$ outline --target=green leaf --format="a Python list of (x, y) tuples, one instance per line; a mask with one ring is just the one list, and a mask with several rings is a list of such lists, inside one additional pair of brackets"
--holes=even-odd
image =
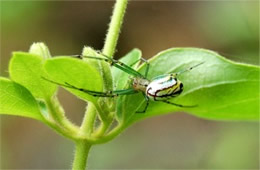
[(34, 97), (39, 98), (43, 98), (43, 99), (51, 97), (55, 92), (56, 90), (56, 85), (47, 81), (41, 78), (44, 76), (43, 69), (42, 70), (43, 57), (33, 54), (21, 52), (14, 52), (9, 67), (10, 75), (12, 80), (22, 85), (28, 89), (29, 90), (30, 90)]
[[(191, 108), (182, 108), (160, 102), (151, 101), (146, 113), (142, 114), (135, 113), (138, 109), (142, 110), (144, 106), (144, 98), (141, 94), (129, 95), (125, 97), (123, 110), (118, 110), (125, 116), (124, 120), (130, 123), (152, 116), (165, 114), (171, 112), (181, 111), (190, 113), (196, 116), (203, 118), (217, 120), (259, 120), (259, 67), (250, 65), (232, 62), (222, 57), (216, 53), (208, 50), (192, 48), (176, 48), (161, 52), (150, 60), (150, 70), (148, 76), (149, 79), (159, 75), (177, 72), (179, 71), (195, 65), (201, 62), (205, 62), (204, 64), (180, 75), (178, 77), (184, 84), (184, 92), (179, 96), (170, 100), (172, 102), (184, 105), (198, 105), (197, 107)], [(144, 73), (144, 65), (140, 68), (140, 72)]]
[(0, 77), (0, 114), (3, 114), (20, 116), (32, 118), (37, 120), (44, 121), (44, 119), (41, 114), (37, 103), (35, 99), (29, 91), (24, 87), (8, 79)]
[[(96, 91), (102, 91), (102, 78), (97, 70), (89, 64), (89, 63), (82, 60), (69, 57), (57, 57), (50, 59), (46, 60), (45, 65), (44, 63), (44, 68), (47, 73), (49, 78), (54, 81), (65, 85), (65, 83), (67, 83), (76, 87), (79, 88)], [(65, 88), (74, 94), (84, 100), (91, 101), (96, 101), (98, 97), (94, 97), (86, 93), (82, 92), (81, 91), (69, 88)]]

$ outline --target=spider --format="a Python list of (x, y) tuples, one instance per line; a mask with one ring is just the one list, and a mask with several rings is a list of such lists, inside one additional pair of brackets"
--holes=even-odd
[[(72, 85), (66, 82), (63, 84), (53, 81), (43, 77), (46, 80), (61, 86), (68, 88), (75, 89), (96, 97), (115, 97), (121, 95), (125, 95), (134, 94), (140, 92), (142, 93), (145, 99), (146, 103), (144, 109), (141, 111), (137, 111), (137, 113), (145, 113), (148, 107), (150, 100), (162, 102), (180, 107), (194, 107), (197, 105), (183, 105), (175, 103), (169, 101), (170, 98), (176, 97), (182, 93), (183, 89), (183, 84), (177, 77), (181, 74), (191, 70), (196, 67), (197, 67), (205, 62), (197, 64), (186, 69), (180, 71), (176, 73), (173, 73), (161, 75), (155, 77), (150, 80), (147, 77), (149, 70), (150, 65), (148, 61), (143, 58), (139, 59), (146, 64), (145, 72), (144, 75), (135, 70), (130, 66), (127, 65), (122, 62), (109, 57), (101, 53), (100, 53), (103, 57), (86, 56), (80, 55), (74, 55), (74, 57), (81, 58), (85, 58), (99, 60), (104, 61), (117, 68), (132, 76), (133, 76), (132, 81), (132, 87), (128, 89), (119, 90), (102, 92), (85, 89)], [(131, 64), (133, 65), (139, 61), (139, 60)]]

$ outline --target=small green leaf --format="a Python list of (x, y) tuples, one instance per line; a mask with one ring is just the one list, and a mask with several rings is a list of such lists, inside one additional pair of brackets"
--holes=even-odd
[(8, 79), (0, 77), (0, 114), (3, 114), (20, 116), (32, 118), (37, 120), (44, 121), (44, 119), (41, 114), (37, 103), (35, 99), (29, 91), (24, 87)]
[[(142, 110), (144, 106), (144, 98), (141, 94), (129, 95), (125, 98), (125, 106), (121, 112), (125, 115), (125, 120), (131, 123), (152, 116), (165, 114), (171, 112), (182, 111), (187, 112), (200, 117), (208, 119), (221, 120), (259, 120), (259, 74), (260, 70), (259, 67), (251, 65), (236, 63), (226, 59), (214, 52), (202, 49), (190, 48), (178, 48), (174, 49), (171, 49), (161, 52), (150, 60), (150, 70), (148, 76), (149, 79), (159, 75), (177, 72), (202, 62), (205, 63), (188, 72), (184, 73), (177, 77), (184, 83), (184, 90), (181, 95), (170, 100), (172, 102), (184, 105), (198, 105), (197, 107), (191, 108), (182, 108), (160, 102), (155, 102), (151, 101), (146, 113), (142, 114), (135, 113), (138, 109)], [(144, 73), (144, 66), (142, 66), (140, 72)]]
[[(49, 78), (54, 81), (65, 85), (67, 83), (74, 86), (78, 88), (81, 88), (89, 90), (98, 91), (98, 92), (102, 91), (102, 78), (97, 70), (88, 63), (83, 60), (73, 58), (69, 57), (54, 57), (56, 58), (49, 59), (45, 62), (44, 67), (45, 71), (47, 72), (48, 76), (47, 78)], [(94, 97), (86, 93), (82, 92), (81, 91), (69, 88), (66, 88), (66, 89), (82, 99), (90, 101), (96, 101), (97, 97)]]
[(47, 80), (42, 79), (43, 73), (42, 68), (43, 58), (37, 55), (28, 53), (20, 52), (14, 52), (9, 67), (10, 75), (12, 80), (24, 86), (29, 90), (30, 90), (34, 97), (39, 98), (43, 98), (43, 99), (51, 97), (55, 92), (56, 90), (56, 85), (52, 83), (45, 81)]

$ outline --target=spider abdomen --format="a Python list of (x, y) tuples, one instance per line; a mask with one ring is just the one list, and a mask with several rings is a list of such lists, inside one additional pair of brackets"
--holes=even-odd
[(146, 89), (146, 95), (151, 99), (155, 101), (158, 100), (167, 100), (171, 98), (179, 95), (183, 90), (183, 84), (176, 78), (174, 74), (167, 74), (169, 75), (164, 75), (154, 78), (149, 84)]

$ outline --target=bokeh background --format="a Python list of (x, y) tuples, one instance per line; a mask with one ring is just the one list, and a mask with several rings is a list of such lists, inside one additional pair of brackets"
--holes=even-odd
[[(259, 122), (250, 122), (214, 121), (201, 119), (184, 113), (175, 113), (148, 119), (135, 124), (114, 140), (106, 144), (94, 146), (91, 151), (89, 161), (89, 169), (151, 169), (155, 168), (166, 169), (259, 169)], [(259, 1), (250, 0), (246, 1), (161, 1), (131, 1), (128, 7), (115, 58), (119, 58), (135, 47), (141, 49), (145, 58), (149, 58), (161, 51), (173, 47), (195, 47), (213, 50), (230, 59), (240, 62), (259, 65)], [(80, 54), (84, 45), (88, 45), (101, 50), (104, 40), (114, 1), (1, 1), (1, 76), (8, 76), (8, 64), (12, 51), (27, 51), (33, 42), (45, 42), (49, 48), (53, 56), (60, 55)], [(72, 163), (73, 155), (73, 143), (57, 134), (41, 123), (34, 120), (18, 117), (1, 115), (1, 169), (68, 169)], [(80, 125), (86, 104), (60, 88), (59, 97), (69, 118)]]

